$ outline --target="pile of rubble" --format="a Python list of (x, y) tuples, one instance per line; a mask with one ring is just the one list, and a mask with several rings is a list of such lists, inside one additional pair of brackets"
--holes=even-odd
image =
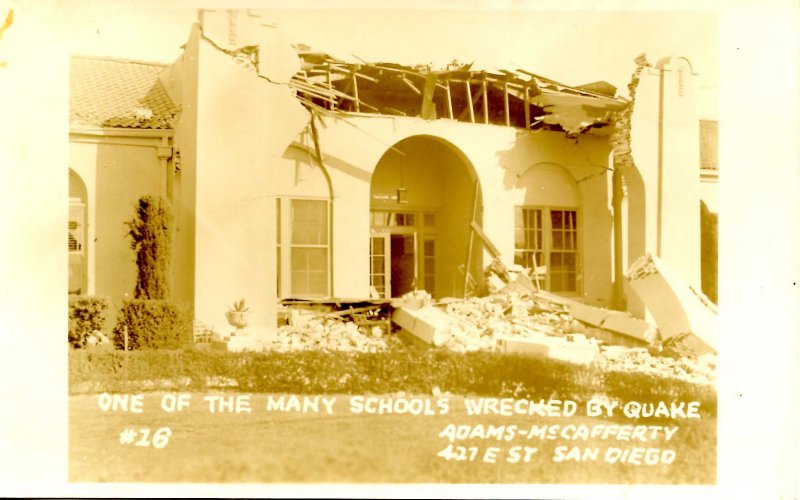
[(367, 326), (360, 326), (352, 321), (345, 321), (337, 317), (327, 317), (300, 310), (293, 310), (287, 325), (278, 328), (276, 337), (268, 346), (270, 350), (281, 352), (297, 350), (319, 350), (338, 351), (375, 352), (386, 349), (388, 346), (385, 328), (377, 325)]
[[(715, 384), (716, 355), (709, 347), (709, 336), (693, 323), (662, 320), (667, 328), (660, 328), (626, 313), (588, 305), (541, 290), (534, 283), (526, 270), (518, 266), (506, 267), (497, 259), (486, 270), (489, 296), (460, 299), (451, 298), (435, 301), (424, 291), (415, 291), (390, 304), (386, 302), (322, 312), (290, 307), (287, 324), (278, 328), (276, 336), (268, 341), (266, 348), (273, 351), (315, 350), (365, 352), (383, 351), (399, 340), (396, 335), (390, 335), (393, 326), (400, 329), (404, 339), (459, 352), (490, 351), (513, 353), (533, 353), (578, 364), (599, 366), (603, 370), (647, 373), (702, 384)], [(664, 294), (667, 286), (656, 280), (669, 273), (661, 262), (649, 258), (634, 265), (629, 278), (639, 289), (646, 285)], [(690, 294), (680, 291), (682, 302), (689, 302)], [(656, 310), (654, 314), (664, 316), (668, 311)], [(705, 307), (702, 314), (710, 314), (710, 307)], [(644, 290), (640, 295), (653, 294), (651, 290)], [(681, 329), (690, 333), (678, 334)]]
[(690, 357), (675, 358), (668, 356), (653, 356), (646, 348), (627, 348), (619, 346), (606, 346), (601, 348), (601, 352), (597, 359), (598, 366), (607, 371), (620, 371), (646, 373), (658, 376), (681, 379), (692, 383), (713, 385), (716, 381), (716, 356), (712, 354), (704, 354), (694, 358)]

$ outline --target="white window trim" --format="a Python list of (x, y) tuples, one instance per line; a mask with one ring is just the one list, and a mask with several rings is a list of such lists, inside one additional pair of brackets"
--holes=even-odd
[[(545, 282), (544, 287), (549, 290), (551, 287), (551, 276), (550, 255), (552, 251), (552, 220), (550, 214), (552, 210), (566, 210), (576, 212), (577, 223), (576, 228), (576, 239), (577, 239), (575, 251), (576, 261), (576, 290), (572, 291), (564, 291), (552, 292), (564, 296), (581, 296), (584, 288), (583, 277), (583, 218), (581, 209), (579, 207), (563, 205), (552, 205), (548, 206), (540, 205), (515, 205), (515, 208), (542, 210), (542, 252), (545, 257), (545, 262), (537, 262), (537, 266), (547, 266), (547, 271), (545, 275)], [(515, 245), (514, 251), (515, 255), (518, 250)], [(516, 231), (516, 219), (514, 225)]]
[[(331, 201), (324, 197), (276, 196), (280, 204), (280, 239), (276, 238), (276, 245), (280, 250), (280, 268), (277, 272), (280, 280), (280, 293), (277, 298), (320, 298), (319, 295), (294, 294), (292, 290), (292, 274), (291, 259), (293, 247), (314, 248), (324, 248), (328, 250), (326, 254), (327, 276), (326, 290), (322, 297), (330, 297), (332, 293), (332, 226)], [(294, 245), (292, 241), (291, 200), (318, 201), (326, 201), (327, 235), (326, 245)]]

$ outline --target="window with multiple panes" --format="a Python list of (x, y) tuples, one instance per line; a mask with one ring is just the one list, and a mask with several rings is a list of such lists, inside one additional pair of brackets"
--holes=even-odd
[(433, 211), (419, 210), (415, 211), (371, 210), (371, 221), (372, 235), (370, 247), (370, 284), (381, 296), (386, 296), (388, 285), (391, 281), (391, 262), (396, 256), (392, 255), (387, 234), (414, 234), (418, 246), (408, 252), (415, 255), (416, 265), (415, 286), (423, 287), (430, 293), (435, 293), (435, 263), (436, 215)]
[(324, 200), (277, 198), (276, 203), (276, 265), (277, 293), (279, 297), (319, 297), (329, 295), (329, 225), (328, 202)]
[(370, 237), (370, 284), (381, 297), (385, 297), (387, 288), (387, 247), (386, 243), (388, 238), (382, 236)]
[(435, 293), (435, 239), (425, 239), (423, 243), (423, 252), (424, 286), (427, 291), (432, 294)]
[(515, 263), (532, 269), (536, 266), (547, 266), (545, 289), (554, 292), (578, 292), (578, 239), (577, 210), (529, 207), (515, 207)]
[(84, 218), (85, 206), (81, 203), (71, 203), (69, 208), (68, 231), (68, 249), (69, 253), (83, 254), (84, 244)]
[(318, 200), (291, 199), (291, 292), (293, 296), (325, 296), (328, 292), (328, 201)]
[(281, 284), (282, 278), (281, 245), (281, 235), (282, 231), (281, 216), (281, 198), (276, 198), (276, 212), (277, 216), (276, 221), (276, 246), (277, 254), (276, 258), (277, 282), (277, 296), (282, 298), (282, 288)]

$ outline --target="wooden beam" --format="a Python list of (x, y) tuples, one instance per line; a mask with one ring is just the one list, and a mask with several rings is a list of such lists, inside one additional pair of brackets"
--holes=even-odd
[(453, 119), (453, 112), (451, 94), (450, 84), (449, 79), (446, 83), (446, 92), (447, 102), (448, 118)]
[(470, 225), (472, 229), (475, 233), (482, 241), (487, 249), (494, 258), (499, 258), (501, 255), (499, 251), (484, 232), (480, 226), (473, 220)]
[(504, 114), (505, 122), (506, 126), (510, 126), (510, 112), (509, 107), (508, 86), (508, 82), (504, 82), (503, 88), (504, 98)]
[[(464, 271), (465, 278), (464, 287), (464, 297), (467, 296), (470, 274), (473, 245), (475, 232), (470, 230), (469, 241), (469, 245), (467, 251), (467, 259)], [(471, 226), (479, 227), (475, 221), (477, 215), (480, 190), (480, 184), (479, 180), (476, 180), (471, 221)]]
[(465, 82), (466, 95), (466, 99), (470, 120), (473, 123), (475, 123), (474, 110), (473, 108), (474, 104), (472, 100), (470, 85), (469, 81)]
[(482, 87), (478, 93), (473, 96), (471, 94), (469, 86), (469, 82), (465, 82), (467, 90), (467, 99), (470, 105), (466, 107), (461, 113), (458, 118), (459, 121), (463, 120), (467, 115), (468, 111), (470, 116), (472, 123), (475, 123), (474, 109), (480, 99), (484, 96), (484, 91)]
[(525, 119), (526, 129), (530, 130), (531, 126), (530, 115), (530, 109), (529, 105), (530, 99), (529, 92), (529, 88), (525, 85), (524, 92), (524, 105)]
[(355, 75), (359, 78), (361, 78), (369, 81), (374, 83), (378, 83), (378, 79), (368, 76), (357, 71), (356, 70)]
[(357, 78), (355, 72), (353, 72), (352, 75), (352, 82), (353, 94), (355, 99), (354, 104), (355, 102), (355, 110), (356, 112), (360, 112), (360, 106), (358, 88)]
[[(327, 68), (326, 73), (326, 81), (328, 88), (329, 91), (332, 91), (333, 89), (331, 78), (331, 75), (330, 64), (327, 64), (326, 67)], [(331, 101), (329, 104), (329, 109), (333, 110), (335, 107), (335, 103)]]
[(416, 93), (419, 95), (422, 95), (422, 91), (421, 91), (407, 78), (403, 76), (402, 81), (411, 89)]
[(484, 124), (488, 124), (489, 122), (488, 96), (486, 75), (484, 75), (482, 81), (482, 88), (483, 106), (483, 110)]

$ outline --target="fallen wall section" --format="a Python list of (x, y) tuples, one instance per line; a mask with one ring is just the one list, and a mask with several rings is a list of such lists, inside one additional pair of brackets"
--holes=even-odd
[(715, 306), (700, 292), (685, 283), (664, 261), (648, 253), (635, 261), (629, 269), (626, 278), (631, 288), (651, 313), (657, 325), (664, 344), (679, 343), (697, 354), (716, 352), (717, 340), (716, 326), (717, 314)]

